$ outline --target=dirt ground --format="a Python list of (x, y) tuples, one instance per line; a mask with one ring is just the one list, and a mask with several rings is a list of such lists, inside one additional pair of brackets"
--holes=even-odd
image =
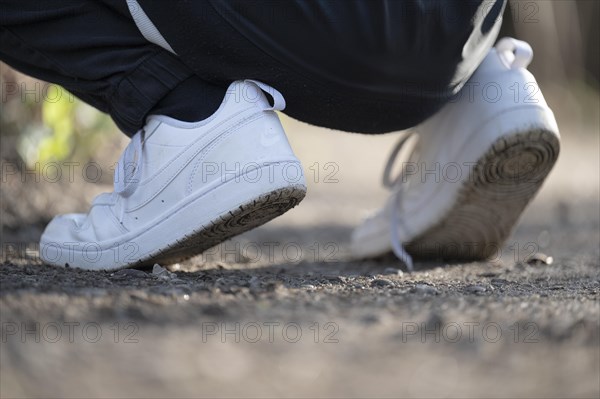
[[(507, 244), (493, 261), (467, 264), (418, 263), (416, 273), (403, 273), (397, 260), (352, 261), (348, 249), (350, 231), (368, 210), (378, 206), (386, 195), (379, 185), (381, 169), (395, 136), (370, 138), (319, 131), (286, 119), (291, 140), (305, 166), (310, 185), (306, 202), (282, 217), (190, 261), (164, 269), (127, 270), (116, 272), (89, 272), (43, 266), (36, 258), (35, 243), (41, 226), (29, 226), (4, 232), (3, 242), (22, 245), (5, 252), (0, 277), (0, 296), (2, 335), (0, 358), (0, 395), (4, 397), (485, 397), (598, 397), (600, 393), (600, 211), (598, 205), (598, 134), (566, 135), (559, 164)], [(554, 257), (551, 264), (523, 261), (534, 252)]]

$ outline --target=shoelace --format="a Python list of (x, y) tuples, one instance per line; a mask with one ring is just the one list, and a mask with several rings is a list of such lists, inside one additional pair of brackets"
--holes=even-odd
[(390, 240), (395, 256), (405, 264), (409, 272), (414, 272), (414, 267), (412, 258), (405, 249), (402, 244), (399, 233), (399, 228), (403, 221), (400, 213), (402, 206), (403, 194), (406, 188), (406, 184), (403, 184), (405, 175), (405, 169), (403, 168), (399, 175), (395, 178), (391, 178), (392, 169), (398, 155), (407, 142), (416, 132), (413, 130), (405, 133), (398, 142), (394, 148), (386, 164), (383, 175), (383, 185), (387, 188), (393, 190), (392, 195), (390, 230)]

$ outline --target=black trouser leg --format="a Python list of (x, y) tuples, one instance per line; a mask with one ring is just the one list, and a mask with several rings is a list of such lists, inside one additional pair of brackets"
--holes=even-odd
[(212, 113), (222, 98), (225, 88), (234, 80), (251, 78), (263, 81), (282, 91), (287, 101), (286, 113), (305, 122), (336, 129), (369, 133), (389, 132), (414, 126), (433, 114), (459, 91), (489, 50), (497, 34), (505, 0), (426, 1), (422, 0), (271, 1), (263, 0), (201, 1), (179, 2), (139, 0), (142, 8), (175, 51), (176, 56), (146, 41), (134, 24), (124, 0), (106, 0), (102, 2), (86, 0), (0, 0), (2, 11), (0, 15), (0, 58), (25, 73), (63, 86), (102, 111), (108, 112), (124, 131), (131, 134), (141, 127), (148, 113), (165, 113), (178, 119), (199, 119)]
[(109, 0), (105, 3), (98, 1), (80, 0), (1, 0), (0, 27), (0, 60), (31, 76), (60, 85), (103, 112), (109, 113), (119, 127), (130, 136), (141, 128), (147, 115), (152, 112), (186, 120), (200, 120), (210, 115), (220, 104), (225, 91), (199, 78), (174, 55), (149, 42), (141, 35), (130, 16), (125, 1)]
[(233, 80), (248, 78), (264, 81), (281, 91), (287, 100), (286, 113), (300, 120), (321, 126), (355, 132), (376, 133), (399, 130), (416, 125), (434, 113), (460, 90), (481, 62), (493, 44), (499, 31), (505, 0), (345, 0), (341, 1), (273, 0), (221, 0), (178, 2), (138, 0), (139, 4), (183, 62), (204, 80), (222, 85)]

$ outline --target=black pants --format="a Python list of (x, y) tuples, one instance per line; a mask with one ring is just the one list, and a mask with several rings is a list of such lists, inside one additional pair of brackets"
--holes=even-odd
[(286, 98), (288, 115), (315, 125), (355, 132), (378, 133), (399, 130), (414, 126), (433, 114), (459, 91), (477, 67), (493, 43), (498, 32), (505, 0), (312, 1), (308, 0), (169, 1), (139, 0), (141, 7), (174, 51), (175, 55), (146, 40), (136, 27), (125, 0), (0, 0), (0, 59), (24, 73), (60, 85), (100, 110), (108, 113), (125, 133), (131, 134), (141, 128), (149, 113), (163, 114), (186, 120), (198, 120), (208, 116), (219, 106), (228, 84), (237, 79), (257, 79), (280, 90)]

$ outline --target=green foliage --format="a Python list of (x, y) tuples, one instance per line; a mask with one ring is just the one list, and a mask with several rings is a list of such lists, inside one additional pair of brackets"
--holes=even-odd
[[(114, 134), (115, 128), (109, 117), (86, 104), (61, 88), (56, 86), (59, 91), (60, 95), (55, 95), (51, 98), (46, 98), (41, 103), (41, 119), (42, 123), (32, 124), (23, 132), (18, 147), (20, 155), (29, 166), (37, 162), (46, 163), (46, 162), (71, 160), (86, 161), (92, 158), (101, 140), (106, 139), (108, 135)], [(40, 105), (28, 103), (28, 106), (39, 107)]]
[(61, 161), (67, 159), (73, 150), (74, 136), (78, 135), (75, 129), (75, 112), (77, 105), (75, 101), (65, 100), (61, 98), (58, 102), (44, 102), (42, 108), (42, 117), (44, 124), (50, 129), (51, 134), (40, 140), (38, 147), (38, 161), (43, 162), (56, 160)]

